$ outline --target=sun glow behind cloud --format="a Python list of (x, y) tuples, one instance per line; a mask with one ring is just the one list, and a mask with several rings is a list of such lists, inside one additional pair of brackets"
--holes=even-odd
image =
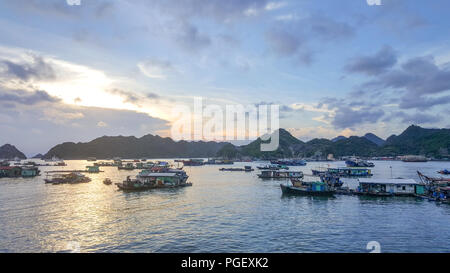
[[(129, 110), (148, 114), (153, 117), (164, 119), (170, 119), (170, 111), (167, 110), (166, 102), (160, 100), (156, 103), (152, 102), (145, 93), (134, 92), (130, 92), (137, 101), (128, 101), (123, 94), (110, 91), (125, 86), (130, 86), (129, 79), (120, 78), (118, 79), (108, 76), (105, 72), (86, 66), (76, 64), (48, 56), (43, 56), (44, 60), (55, 72), (55, 78), (31, 79), (31, 89), (29, 84), (13, 81), (7, 82), (9, 88), (21, 89), (26, 90), (33, 89), (37, 89), (45, 91), (51, 96), (59, 98), (65, 103), (71, 105), (106, 108), (106, 109)], [(5, 59), (19, 63), (25, 63), (29, 62), (30, 56), (42, 56), (39, 52), (32, 52), (28, 50), (6, 48), (0, 56)]]

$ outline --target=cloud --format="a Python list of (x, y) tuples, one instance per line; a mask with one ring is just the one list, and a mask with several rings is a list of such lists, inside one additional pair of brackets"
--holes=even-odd
[[(33, 93), (25, 91), (8, 91), (7, 94), (16, 93), (16, 97), (8, 96), (8, 101), (14, 102), (14, 107), (3, 107), (0, 102), (0, 126), (1, 138), (0, 142), (20, 145), (27, 155), (32, 155), (38, 153), (44, 153), (56, 144), (68, 141), (88, 141), (103, 135), (130, 135), (141, 136), (148, 133), (155, 133), (169, 129), (168, 121), (152, 117), (144, 113), (138, 113), (133, 111), (77, 106), (66, 104), (59, 100), (45, 99), (49, 95), (43, 95), (44, 91)], [(0, 95), (5, 94), (4, 90), (0, 90)], [(27, 134), (23, 134), (26, 127)], [(1, 98), (2, 103), (5, 97)]]
[(50, 96), (46, 91), (36, 90), (31, 92), (27, 91), (19, 90), (10, 90), (0, 87), (0, 102), (3, 104), (8, 102), (14, 104), (35, 105), (44, 102), (56, 102), (60, 99)]
[(402, 97), (400, 102), (399, 107), (403, 109), (412, 109), (416, 108), (417, 109), (424, 110), (429, 109), (435, 106), (442, 105), (450, 104), (450, 95), (446, 96), (437, 97), (413, 96), (405, 95), (407, 96)]
[(389, 46), (385, 46), (373, 56), (363, 56), (357, 57), (351, 60), (345, 67), (348, 72), (357, 73), (363, 73), (369, 75), (378, 75), (383, 73), (394, 66), (397, 62), (397, 55), (395, 51)]
[(24, 81), (27, 81), (31, 79), (55, 79), (55, 72), (51, 64), (39, 56), (28, 54), (28, 62), (14, 62), (10, 60), (0, 60), (0, 74), (17, 78)]
[(108, 126), (107, 123), (103, 122), (104, 121), (99, 121), (97, 124), (98, 127), (107, 127)]
[(182, 48), (187, 50), (191, 52), (196, 52), (210, 45), (211, 41), (210, 37), (205, 34), (199, 32), (199, 30), (195, 26), (188, 24), (183, 24), (181, 28), (180, 32), (177, 36), (176, 40)]
[(166, 0), (152, 3), (153, 6), (157, 6), (162, 11), (174, 17), (183, 19), (202, 18), (211, 18), (220, 22), (229, 22), (241, 19), (246, 17), (249, 11), (260, 11), (265, 9), (269, 2), (265, 0), (229, 0), (225, 1), (221, 0), (187, 0), (183, 1), (173, 0)]
[[(448, 93), (450, 90), (450, 68), (447, 66), (438, 66), (435, 61), (433, 56), (424, 56), (411, 58), (401, 64), (399, 68), (392, 68), (379, 75), (375, 75), (374, 79), (363, 84), (360, 88), (365, 90), (366, 93), (383, 93), (387, 96), (392, 97), (392, 94), (403, 94), (398, 99), (400, 108), (405, 109), (419, 109), (424, 110), (432, 108), (439, 105), (446, 105), (450, 103), (450, 97)], [(392, 92), (394, 89), (395, 93)], [(441, 94), (444, 96), (439, 96)]]
[(316, 43), (325, 41), (327, 42), (343, 40), (354, 36), (355, 32), (354, 28), (350, 25), (344, 22), (340, 22), (326, 16), (319, 14), (313, 14), (315, 15), (295, 20), (280, 20), (265, 32), (265, 38), (270, 50), (279, 56), (290, 57), (294, 57), (299, 63), (308, 64), (312, 62), (314, 53), (311, 49), (314, 44), (314, 48), (320, 47)]
[(380, 118), (384, 116), (385, 112), (381, 109), (372, 109), (368, 107), (364, 107), (356, 110), (346, 106), (342, 106), (337, 109), (332, 124), (336, 128), (342, 129), (349, 128), (354, 129), (356, 125), (367, 123), (376, 123)]
[(428, 123), (430, 124), (438, 122), (442, 120), (442, 117), (438, 115), (429, 114), (425, 113), (421, 113), (417, 112), (413, 114), (406, 113), (401, 111), (393, 113), (393, 114), (390, 118), (390, 119), (394, 119), (399, 118), (403, 123), (410, 124), (421, 124)]
[(270, 2), (266, 4), (265, 9), (266, 10), (270, 10), (268, 11), (275, 10), (276, 10), (286, 6), (288, 4), (285, 2)]
[(420, 96), (441, 93), (450, 90), (450, 69), (445, 67), (441, 68), (436, 65), (432, 56), (426, 56), (424, 57), (418, 57), (410, 59), (402, 64), (401, 68), (392, 70), (388, 73), (384, 74), (372, 81), (366, 83), (365, 87), (374, 87), (400, 89), (407, 91), (411, 95)]
[(139, 102), (140, 98), (135, 93), (131, 92), (116, 88), (108, 90), (109, 93), (116, 95), (118, 95), (124, 99), (123, 102), (135, 104)]
[(142, 73), (146, 76), (150, 78), (159, 79), (163, 79), (167, 78), (167, 73), (173, 72), (175, 70), (173, 66), (169, 61), (165, 61), (156, 59), (150, 59), (143, 62), (138, 63), (138, 67)]

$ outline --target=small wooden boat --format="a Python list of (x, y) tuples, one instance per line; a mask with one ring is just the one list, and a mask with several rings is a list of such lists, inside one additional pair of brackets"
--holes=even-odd
[(112, 183), (111, 179), (107, 178), (106, 177), (103, 181), (104, 184), (107, 185), (111, 185)]

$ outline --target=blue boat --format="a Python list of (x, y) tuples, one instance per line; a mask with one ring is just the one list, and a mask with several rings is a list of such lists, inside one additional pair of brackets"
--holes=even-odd
[(450, 171), (446, 169), (439, 171), (438, 173), (445, 175), (450, 175)]
[(373, 176), (370, 169), (362, 168), (328, 168), (327, 173), (333, 175), (341, 177), (369, 177)]
[(319, 181), (310, 182), (300, 181), (293, 181), (293, 186), (291, 186), (280, 184), (281, 189), (283, 194), (303, 195), (312, 196), (333, 196), (335, 192), (335, 189), (331, 187), (326, 183)]

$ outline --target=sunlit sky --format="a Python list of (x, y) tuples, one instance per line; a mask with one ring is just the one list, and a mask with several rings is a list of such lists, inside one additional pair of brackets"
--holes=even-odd
[(81, 0), (81, 6), (71, 6), (64, 0), (0, 0), (0, 146), (6, 143), (14, 144), (28, 155), (47, 152), (54, 145), (67, 141), (88, 141), (103, 135), (130, 135), (141, 136), (149, 133), (170, 136), (171, 110), (174, 105), (192, 105), (195, 97), (202, 97), (205, 104), (242, 104), (246, 105), (279, 104), (281, 111), (280, 125), (302, 140), (374, 133), (383, 138), (400, 133), (412, 123), (427, 127), (450, 127), (450, 32), (450, 1), (382, 0), (382, 5), (368, 5), (366, 0), (302, 0), (282, 1), (246, 0), (154, 0)]

